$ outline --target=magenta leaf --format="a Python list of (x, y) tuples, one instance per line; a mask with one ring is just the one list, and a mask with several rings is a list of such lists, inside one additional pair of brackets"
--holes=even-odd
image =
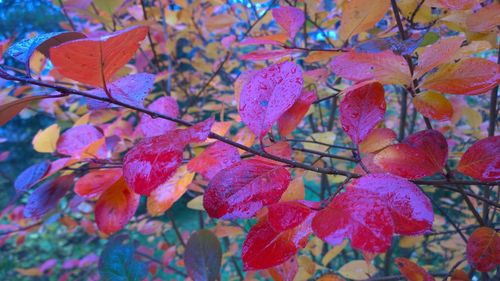
[(242, 120), (252, 131), (257, 137), (262, 138), (283, 113), (292, 106), (299, 97), (303, 86), (303, 81), (302, 72), (299, 66), (292, 62), (287, 61), (282, 63), (270, 66), (258, 72), (247, 81), (243, 86), (240, 96), (240, 100), (239, 109)]
[(209, 147), (198, 156), (190, 160), (187, 167), (191, 171), (197, 172), (207, 179), (211, 179), (221, 170), (239, 161), (240, 161), (240, 156), (237, 148), (223, 142), (218, 141)]
[(210, 217), (227, 219), (240, 218), (248, 218), (253, 216), (264, 206), (278, 202), (290, 183), (290, 174), (287, 169), (278, 165), (253, 159), (238, 162), (222, 170), (212, 178), (205, 192), (203, 203), (205, 209)]
[(273, 204), (268, 207), (268, 218), (270, 226), (277, 232), (281, 232), (295, 227), (303, 223), (312, 212), (310, 208), (300, 202), (296, 201), (291, 201), (287, 202), (281, 202)]
[(84, 152), (87, 147), (104, 136), (102, 132), (94, 126), (90, 125), (81, 125), (72, 128), (66, 131), (62, 134), (58, 140), (57, 145), (57, 152), (61, 154), (73, 156), (78, 156)]

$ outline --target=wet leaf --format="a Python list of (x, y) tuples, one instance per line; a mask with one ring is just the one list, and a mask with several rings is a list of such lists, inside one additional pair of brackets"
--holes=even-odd
[(122, 169), (101, 169), (99, 170), (93, 170), (83, 176), (76, 182), (74, 190), (79, 195), (86, 198), (91, 198), (98, 197), (122, 177)]
[(189, 162), (187, 167), (191, 171), (199, 173), (204, 177), (209, 180), (215, 176), (219, 171), (239, 161), (240, 161), (240, 156), (238, 151), (235, 147), (225, 143), (218, 141), (206, 149), (199, 155), (191, 160)]
[(204, 207), (210, 217), (227, 219), (238, 218), (248, 218), (254, 216), (256, 212), (264, 206), (278, 202), (290, 182), (290, 174), (286, 168), (275, 164), (251, 159), (238, 162), (222, 170), (212, 178), (204, 194)]
[(419, 266), (415, 263), (408, 259), (404, 258), (396, 258), (395, 263), (398, 269), (401, 273), (402, 275), (406, 277), (408, 281), (433, 281), (435, 280), (433, 276), (429, 274), (426, 270)]
[(413, 98), (413, 103), (417, 111), (426, 117), (436, 120), (440, 121), (451, 120), (453, 113), (453, 108), (451, 102), (443, 95), (437, 92), (431, 91), (425, 91), (427, 92), (420, 93)]
[(268, 223), (275, 231), (280, 232), (293, 228), (303, 223), (313, 211), (310, 208), (303, 204), (297, 201), (292, 201), (290, 202), (281, 202), (273, 204), (268, 206)]
[(365, 139), (369, 133), (379, 122), (383, 120), (386, 108), (386, 104), (384, 96), (384, 89), (381, 83), (375, 82), (368, 82), (356, 85), (355, 85), (345, 90), (345, 96), (340, 103), (340, 121), (345, 132), (349, 135), (353, 142), (357, 145)]
[(253, 75), (244, 85), (240, 95), (239, 111), (243, 122), (249, 127), (256, 136), (262, 138), (283, 113), (285, 113), (295, 102), (299, 98), (303, 84), (302, 72), (299, 66), (292, 62), (284, 62), (266, 68)]
[(489, 5), (483, 7), (475, 13), (468, 15), (466, 19), (466, 25), (470, 31), (477, 32), (486, 32), (496, 28), (500, 23), (500, 3), (494, 2)]
[[(176, 128), (176, 123), (168, 120), (157, 118), (153, 118), (147, 114), (143, 114), (139, 123), (137, 127), (142, 133), (144, 137), (150, 137), (162, 135)], [(147, 109), (151, 111), (173, 117), (177, 117), (179, 114), (179, 108), (177, 102), (173, 98), (166, 96), (168, 97), (162, 97), (156, 100), (149, 105), (148, 105)]]
[(302, 120), (308, 111), (311, 105), (316, 99), (316, 93), (313, 91), (305, 91), (303, 90), (300, 96), (291, 107), (287, 110), (279, 117), (278, 122), (278, 128), (280, 135), (285, 136), (289, 135), (299, 124)]
[(415, 66), (414, 78), (418, 78), (422, 76), (429, 71), (438, 66), (442, 64), (450, 62), (455, 54), (459, 51), (461, 45), (464, 40), (464, 38), (458, 36), (452, 37), (444, 38), (433, 44), (424, 48), (423, 52), (419, 56), (418, 63), (416, 67)]
[(124, 176), (127, 183), (136, 193), (143, 195), (149, 195), (150, 193), (168, 180), (182, 163), (184, 147), (191, 142), (199, 142), (203, 141), (207, 138), (214, 120), (212, 117), (208, 119), (188, 128), (175, 130), (163, 135), (147, 138), (141, 141), (128, 151), (124, 158), (123, 171)]
[(394, 143), (397, 137), (396, 133), (392, 130), (388, 128), (376, 128), (371, 130), (364, 140), (359, 144), (359, 148), (361, 153), (374, 153)]
[(98, 129), (94, 126), (90, 125), (81, 125), (72, 128), (64, 132), (59, 138), (57, 144), (57, 151), (58, 153), (75, 157), (79, 157), (87, 148), (88, 146), (104, 137), (103, 133)]

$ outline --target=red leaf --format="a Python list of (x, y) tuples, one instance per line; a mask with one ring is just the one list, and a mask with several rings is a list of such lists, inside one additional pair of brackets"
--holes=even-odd
[(273, 17), (276, 21), (288, 34), (291, 41), (294, 39), (297, 33), (302, 27), (304, 23), (305, 19), (303, 11), (297, 8), (288, 6), (281, 6), (281, 7), (273, 9), (272, 12)]
[(470, 265), (474, 267), (478, 270), (482, 272), (490, 271), (496, 268), (500, 263), (500, 236), (494, 229), (487, 227), (478, 227), (472, 234), (469, 238), (466, 251), (467, 255), (467, 259)]
[(13, 118), (20, 112), (30, 104), (31, 102), (44, 99), (50, 97), (50, 95), (41, 95), (39, 96), (30, 96), (22, 98), (0, 105), (0, 126), (2, 126)]
[(484, 181), (494, 181), (500, 179), (500, 136), (493, 136), (475, 142), (465, 153), (462, 157), (458, 165), (457, 170), (462, 173), (477, 179)]
[(29, 197), (26, 205), (24, 209), (24, 216), (28, 218), (39, 218), (48, 212), (56, 206), (60, 199), (64, 196), (71, 186), (73, 182), (74, 176), (72, 175), (68, 175), (66, 176), (59, 177), (55, 179), (47, 181), (37, 188)]
[(289, 61), (268, 67), (260, 71), (250, 78), (244, 85), (240, 95), (240, 100), (239, 109), (242, 120), (252, 131), (255, 135), (262, 138), (283, 113), (287, 111), (295, 102), (300, 95), (303, 84), (302, 72), (299, 66)]
[(83, 176), (84, 177), (79, 178), (75, 185), (74, 189), (77, 194), (83, 197), (88, 198), (98, 197), (105, 191), (122, 177), (122, 169), (103, 169), (101, 170), (94, 170)]
[(95, 127), (91, 125), (81, 125), (72, 128), (64, 132), (59, 138), (57, 144), (57, 152), (61, 154), (73, 156), (78, 157), (83, 153), (88, 146), (105, 136)]
[(435, 280), (433, 276), (429, 274), (426, 270), (419, 266), (415, 263), (405, 258), (396, 258), (395, 263), (402, 275), (406, 277), (408, 281), (433, 281)]
[(214, 120), (212, 117), (206, 120), (188, 128), (175, 130), (163, 135), (147, 138), (143, 140), (133, 147), (124, 157), (123, 174), (128, 185), (137, 193), (143, 195), (148, 195), (155, 189), (168, 180), (182, 163), (183, 157), (183, 151), (186, 145), (192, 142), (199, 142), (203, 141), (207, 138)]
[(403, 178), (387, 174), (370, 174), (354, 180), (349, 184), (348, 188), (352, 188), (364, 190), (372, 192), (378, 195), (386, 205), (390, 211), (395, 228), (395, 232), (404, 235), (414, 235), (421, 234), (431, 229), (433, 221), (433, 212), (431, 202), (421, 190), (414, 184)]
[(374, 163), (386, 171), (399, 176), (409, 179), (415, 179), (432, 175), (442, 170), (447, 158), (448, 152), (448, 146), (445, 138), (439, 131), (433, 130), (425, 130), (414, 134), (406, 138), (403, 143), (389, 146), (374, 156)]
[(264, 206), (278, 202), (281, 196), (287, 188), (290, 181), (290, 174), (287, 169), (279, 165), (252, 159), (238, 162), (224, 169), (214, 176), (207, 187), (203, 200), (204, 207), (210, 217), (227, 219), (238, 218), (247, 218), (251, 217)]
[(268, 206), (268, 218), (269, 224), (275, 231), (280, 232), (293, 228), (303, 223), (312, 212), (312, 210), (303, 204), (299, 202), (295, 201), (291, 201), (287, 202), (281, 202)]
[[(153, 118), (147, 114), (143, 114), (139, 123), (138, 128), (142, 133), (144, 137), (150, 137), (162, 135), (176, 128), (176, 123), (168, 120), (157, 118)], [(173, 117), (179, 116), (179, 108), (177, 102), (173, 98), (166, 96), (168, 97), (162, 97), (156, 100), (149, 105), (147, 109), (151, 111)]]
[(100, 231), (107, 234), (112, 234), (122, 229), (134, 215), (140, 202), (140, 196), (131, 190), (126, 183), (123, 177), (122, 177), (106, 190), (98, 200), (95, 206), (95, 217), (96, 223)]
[(140, 46), (140, 42), (146, 37), (149, 28), (142, 26), (135, 26), (98, 38), (83, 39), (71, 41), (50, 49), (50, 57), (57, 71), (63, 75), (74, 80), (94, 86), (104, 88), (117, 71), (125, 65), (132, 57)]
[(209, 147), (198, 156), (190, 160), (187, 167), (191, 171), (199, 173), (207, 179), (211, 179), (220, 171), (236, 162), (240, 161), (240, 156), (237, 148), (223, 142), (218, 141)]
[(376, 128), (372, 130), (367, 136), (359, 145), (359, 149), (361, 153), (374, 153), (392, 144), (397, 138), (396, 133), (392, 130), (388, 128)]
[(281, 264), (296, 254), (299, 249), (304, 247), (311, 232), (310, 227), (310, 218), (298, 227), (281, 232), (275, 231), (266, 219), (262, 220), (251, 228), (242, 247), (242, 257), (245, 271), (254, 270), (269, 268)]
[(470, 95), (482, 94), (492, 89), (500, 83), (500, 67), (497, 63), (481, 58), (468, 58), (457, 63), (445, 65), (441, 67), (435, 72), (425, 78), (422, 83), (421, 87), (424, 88), (451, 94)]
[[(126, 76), (113, 82), (108, 84), (108, 90), (112, 98), (120, 102), (130, 105), (142, 108), (144, 104), (144, 100), (153, 87), (155, 75), (146, 73), (139, 73)], [(92, 110), (106, 108), (110, 106), (110, 103), (104, 102), (98, 100), (88, 99), (88, 107)], [(106, 98), (107, 96), (103, 89), (97, 89), (86, 92), (96, 97)]]
[(366, 138), (369, 133), (379, 122), (383, 120), (386, 107), (386, 103), (384, 97), (384, 90), (382, 85), (378, 82), (368, 82), (357, 85), (355, 85), (345, 90), (346, 94), (340, 104), (340, 118), (343, 129), (351, 138), (353, 142), (357, 145)]
[(408, 65), (404, 57), (394, 54), (392, 51), (388, 50), (383, 52), (374, 54), (368, 53), (347, 52), (333, 58), (330, 66), (332, 70), (336, 75), (346, 79), (358, 82), (375, 79), (384, 84), (392, 84), (411, 85), (411, 76)]
[(288, 110), (284, 112), (278, 120), (278, 128), (280, 135), (285, 136), (289, 135), (299, 124), (308, 111), (311, 105), (316, 99), (316, 92), (303, 90), (299, 98), (295, 102)]
[(318, 212), (312, 222), (312, 228), (315, 234), (320, 238), (333, 245), (341, 244), (344, 238), (350, 238), (352, 247), (366, 252), (375, 253), (380, 253), (386, 251), (390, 246), (392, 236), (394, 232), (394, 226), (390, 212), (386, 207), (386, 203), (376, 194), (362, 189), (350, 189), (345, 192), (336, 196), (326, 208)]

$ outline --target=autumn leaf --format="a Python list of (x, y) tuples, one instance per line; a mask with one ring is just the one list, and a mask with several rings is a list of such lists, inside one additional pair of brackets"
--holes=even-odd
[(361, 153), (375, 153), (394, 143), (397, 137), (396, 133), (392, 130), (388, 128), (374, 128), (366, 137), (359, 145), (359, 149)]
[(294, 104), (279, 117), (278, 122), (278, 128), (280, 135), (285, 136), (289, 135), (299, 124), (302, 120), (308, 111), (311, 105), (316, 99), (316, 93), (313, 91), (302, 91), (300, 97), (296, 100)]
[(345, 1), (342, 7), (341, 21), (341, 25), (338, 31), (341, 40), (344, 41), (348, 40), (353, 36), (374, 27), (377, 22), (381, 20), (389, 9), (390, 1), (388, 0), (373, 1), (367, 0), (351, 0)]
[(434, 68), (442, 64), (450, 62), (455, 54), (458, 52), (464, 39), (464, 38), (457, 36), (442, 39), (432, 45), (426, 46), (421, 54), (419, 54), (418, 63), (415, 69), (413, 77), (415, 78), (419, 78)]
[(361, 53), (353, 51), (347, 52), (334, 57), (330, 63), (330, 67), (333, 73), (343, 78), (357, 82), (360, 82), (368, 80), (376, 80), (383, 84), (388, 84), (411, 85), (412, 81), (409, 67), (403, 56), (397, 55), (388, 50), (383, 52), (371, 54), (372, 53)]
[(76, 184), (74, 189), (77, 194), (83, 197), (88, 198), (98, 197), (110, 187), (114, 184), (122, 177), (122, 173), (121, 169), (101, 169), (99, 170), (93, 170), (83, 176), (77, 180)]
[(184, 147), (191, 142), (199, 142), (203, 141), (207, 138), (214, 120), (212, 117), (206, 120), (188, 128), (175, 130), (163, 135), (147, 138), (135, 145), (124, 157), (123, 172), (127, 184), (137, 193), (143, 195), (149, 195), (150, 193), (168, 180), (182, 163)]
[(357, 145), (364, 140), (372, 129), (383, 119), (386, 108), (383, 85), (377, 82), (366, 82), (361, 84), (355, 85), (345, 90), (345, 96), (340, 103), (340, 121), (345, 132), (349, 135), (353, 142), (353, 143)]
[(4, 104), (0, 105), (0, 126), (3, 126), (31, 103), (34, 101), (40, 100), (52, 97), (49, 95), (41, 95), (37, 96), (30, 96), (18, 99)]
[(40, 181), (46, 174), (49, 170), (50, 166), (50, 161), (45, 160), (37, 163), (29, 167), (20, 173), (17, 177), (14, 183), (15, 189), (19, 192), (24, 192), (28, 190)]
[(467, 251), (467, 259), (471, 266), (482, 272), (487, 272), (492, 270), (496, 268), (500, 263), (500, 236), (494, 229), (487, 227), (478, 227), (472, 234), (468, 239), (466, 253)]
[(468, 95), (475, 95), (484, 93), (492, 89), (500, 83), (500, 66), (493, 62), (482, 58), (469, 58), (456, 63), (448, 64), (441, 67), (435, 72), (425, 78), (422, 83), (421, 87), (426, 89), (438, 91), (451, 94)]
[(395, 259), (395, 263), (398, 269), (402, 274), (402, 275), (406, 277), (408, 281), (433, 281), (435, 280), (433, 276), (429, 274), (426, 270), (419, 266), (415, 263), (408, 259), (399, 257)]
[(417, 111), (426, 117), (436, 120), (441, 121), (450, 120), (453, 115), (453, 108), (451, 102), (443, 95), (437, 92), (431, 91), (427, 91), (422, 93), (417, 94), (413, 99), (413, 103)]
[(500, 136), (493, 136), (477, 141), (470, 147), (467, 150), (459, 162), (457, 169), (460, 172), (483, 181), (494, 181), (500, 179)]
[(218, 141), (206, 149), (198, 156), (190, 160), (187, 166), (189, 170), (195, 172), (200, 173), (204, 177), (209, 180), (215, 176), (219, 171), (239, 161), (240, 161), (240, 156), (238, 151), (235, 147), (225, 143)]
[(122, 229), (134, 215), (139, 204), (140, 199), (140, 195), (134, 193), (128, 186), (123, 177), (121, 177), (101, 195), (96, 203), (94, 212), (96, 223), (100, 231), (106, 234), (112, 234)]
[(72, 128), (64, 132), (59, 138), (57, 142), (57, 152), (61, 154), (76, 157), (78, 158), (86, 150), (88, 146), (95, 142), (99, 140), (103, 137), (103, 133), (99, 129), (94, 126), (90, 125), (81, 125)]
[(290, 173), (283, 166), (270, 163), (251, 159), (238, 162), (222, 170), (211, 179), (204, 195), (204, 207), (210, 217), (227, 219), (238, 218), (248, 218), (254, 216), (256, 212), (264, 206), (278, 202), (290, 182)]
[(38, 132), (33, 139), (32, 142), (34, 148), (37, 152), (46, 153), (53, 153), (56, 149), (57, 143), (60, 133), (60, 128), (57, 124), (53, 124), (45, 129)]
[(50, 49), (50, 57), (57, 71), (63, 75), (76, 81), (100, 88), (106, 88), (107, 84), (120, 68), (124, 66), (132, 57), (139, 47), (140, 43), (146, 36), (149, 28), (142, 26), (137, 26), (126, 29), (98, 38), (81, 39), (67, 42), (56, 47)]
[(424, 130), (407, 137), (402, 143), (389, 146), (376, 154), (374, 158), (374, 163), (386, 171), (399, 176), (409, 179), (415, 179), (432, 175), (442, 170), (447, 159), (448, 153), (448, 145), (446, 140), (440, 132), (435, 130)]
[(244, 85), (240, 95), (239, 111), (243, 122), (249, 127), (256, 136), (262, 138), (283, 113), (287, 111), (295, 102), (299, 98), (303, 84), (302, 72), (299, 66), (292, 62), (286, 62), (268, 67), (260, 71), (251, 77)]
[(282, 28), (288, 33), (290, 41), (294, 42), (293, 41), (297, 33), (302, 27), (304, 23), (305, 19), (303, 11), (297, 8), (289, 6), (282, 6), (278, 8), (272, 9), (272, 13), (273, 17), (280, 26)]
[[(145, 137), (150, 137), (162, 135), (176, 128), (176, 123), (168, 120), (157, 118), (153, 118), (147, 114), (143, 114), (137, 128), (142, 134)], [(159, 98), (150, 104), (148, 105), (147, 109), (151, 111), (173, 117), (177, 117), (179, 114), (179, 108), (177, 102), (172, 98), (167, 96)]]

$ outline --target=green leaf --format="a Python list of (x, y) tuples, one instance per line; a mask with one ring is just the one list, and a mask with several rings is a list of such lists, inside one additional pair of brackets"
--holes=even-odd
[(107, 281), (140, 281), (146, 277), (147, 273), (147, 265), (143, 262), (137, 261), (134, 257), (135, 248), (132, 244), (123, 244), (124, 236), (120, 236), (112, 239), (108, 242), (100, 256), (99, 265), (99, 270), (102, 280)]
[(186, 268), (189, 276), (195, 281), (212, 281), (218, 279), (220, 272), (222, 253), (220, 244), (216, 236), (211, 231), (202, 229), (194, 233), (190, 238), (186, 247), (184, 258)]

